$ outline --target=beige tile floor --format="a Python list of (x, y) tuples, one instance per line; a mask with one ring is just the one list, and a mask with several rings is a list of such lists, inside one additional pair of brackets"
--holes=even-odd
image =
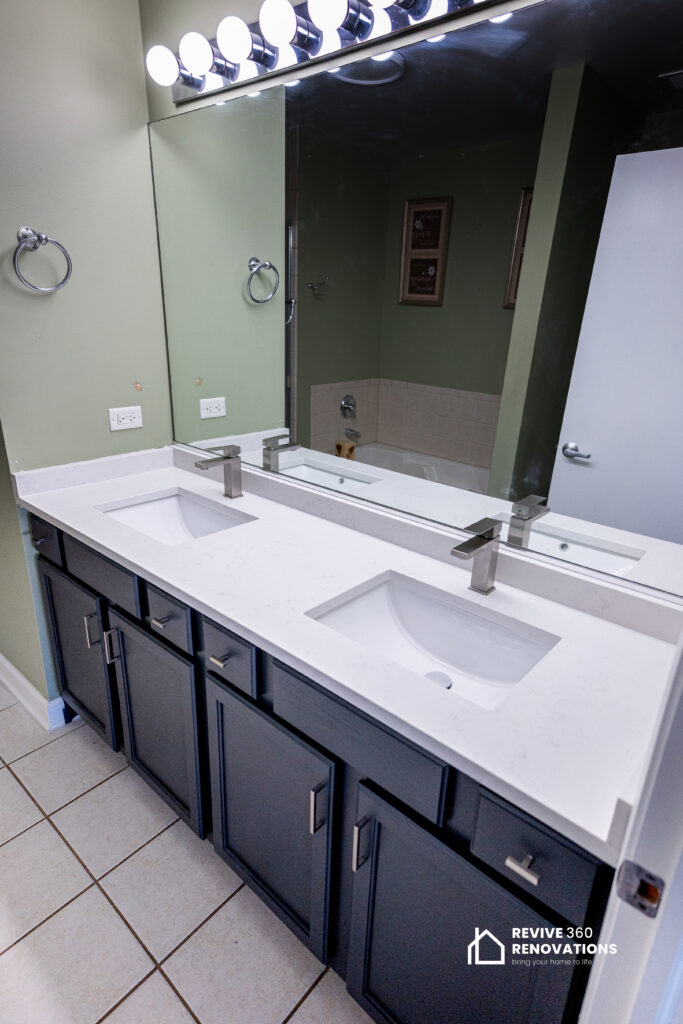
[(315, 958), (215, 854), (209, 842), (201, 842), (132, 771), (80, 719), (63, 729), (45, 733), (0, 683), (0, 1024), (198, 1024), (370, 1024), (370, 1018), (348, 997), (342, 981)]

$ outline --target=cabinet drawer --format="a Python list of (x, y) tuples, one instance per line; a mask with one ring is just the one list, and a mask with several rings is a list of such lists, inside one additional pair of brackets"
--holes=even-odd
[(256, 649), (250, 644), (223, 627), (202, 618), (203, 648), (203, 658), (206, 669), (253, 698), (257, 696)]
[[(539, 823), (515, 811), (491, 794), (481, 794), (471, 852), (503, 875), (576, 924), (583, 924), (599, 863), (588, 854), (571, 845)], [(528, 857), (533, 857), (527, 869), (533, 875), (527, 880), (514, 865), (522, 866)]]
[(28, 519), (32, 545), (40, 554), (59, 566), (63, 566), (63, 560), (61, 548), (59, 530), (55, 527), (29, 512)]
[(63, 540), (66, 567), (70, 573), (104, 596), (112, 603), (136, 617), (140, 618), (139, 581), (137, 576), (69, 536), (65, 534)]
[(188, 654), (192, 654), (194, 649), (192, 630), (192, 614), (190, 609), (180, 601), (171, 597), (151, 584), (146, 584), (148, 603), (148, 610), (147, 621), (152, 631)]
[(433, 823), (442, 825), (448, 768), (446, 764), (424, 752), (336, 698), (328, 695), (275, 661), (272, 671), (273, 709), (276, 715), (288, 722), (385, 789)]

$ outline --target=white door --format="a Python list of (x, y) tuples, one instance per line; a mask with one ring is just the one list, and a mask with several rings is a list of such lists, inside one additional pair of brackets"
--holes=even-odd
[[(616, 162), (587, 301), (548, 500), (553, 511), (671, 541), (683, 543), (683, 148), (619, 156)], [(572, 442), (591, 459), (565, 458), (561, 447)]]

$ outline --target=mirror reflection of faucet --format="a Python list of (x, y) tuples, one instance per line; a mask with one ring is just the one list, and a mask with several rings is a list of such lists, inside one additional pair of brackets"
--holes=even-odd
[(301, 446), (300, 444), (280, 443), (281, 442), (289, 442), (289, 433), (278, 434), (263, 439), (263, 469), (277, 473), (280, 469), (280, 455), (284, 452), (298, 450)]
[(347, 439), (352, 440), (357, 442), (361, 440), (361, 435), (360, 431), (348, 427), (344, 429), (344, 434)]
[(507, 543), (513, 546), (524, 548), (528, 547), (532, 526), (538, 519), (547, 514), (550, 510), (546, 503), (548, 498), (536, 495), (530, 495), (513, 504), (507, 539)]

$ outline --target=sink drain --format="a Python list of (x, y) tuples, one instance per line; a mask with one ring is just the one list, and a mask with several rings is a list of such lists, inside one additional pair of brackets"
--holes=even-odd
[(445, 672), (439, 671), (430, 671), (425, 674), (425, 678), (436, 683), (446, 689), (452, 688), (452, 680)]

